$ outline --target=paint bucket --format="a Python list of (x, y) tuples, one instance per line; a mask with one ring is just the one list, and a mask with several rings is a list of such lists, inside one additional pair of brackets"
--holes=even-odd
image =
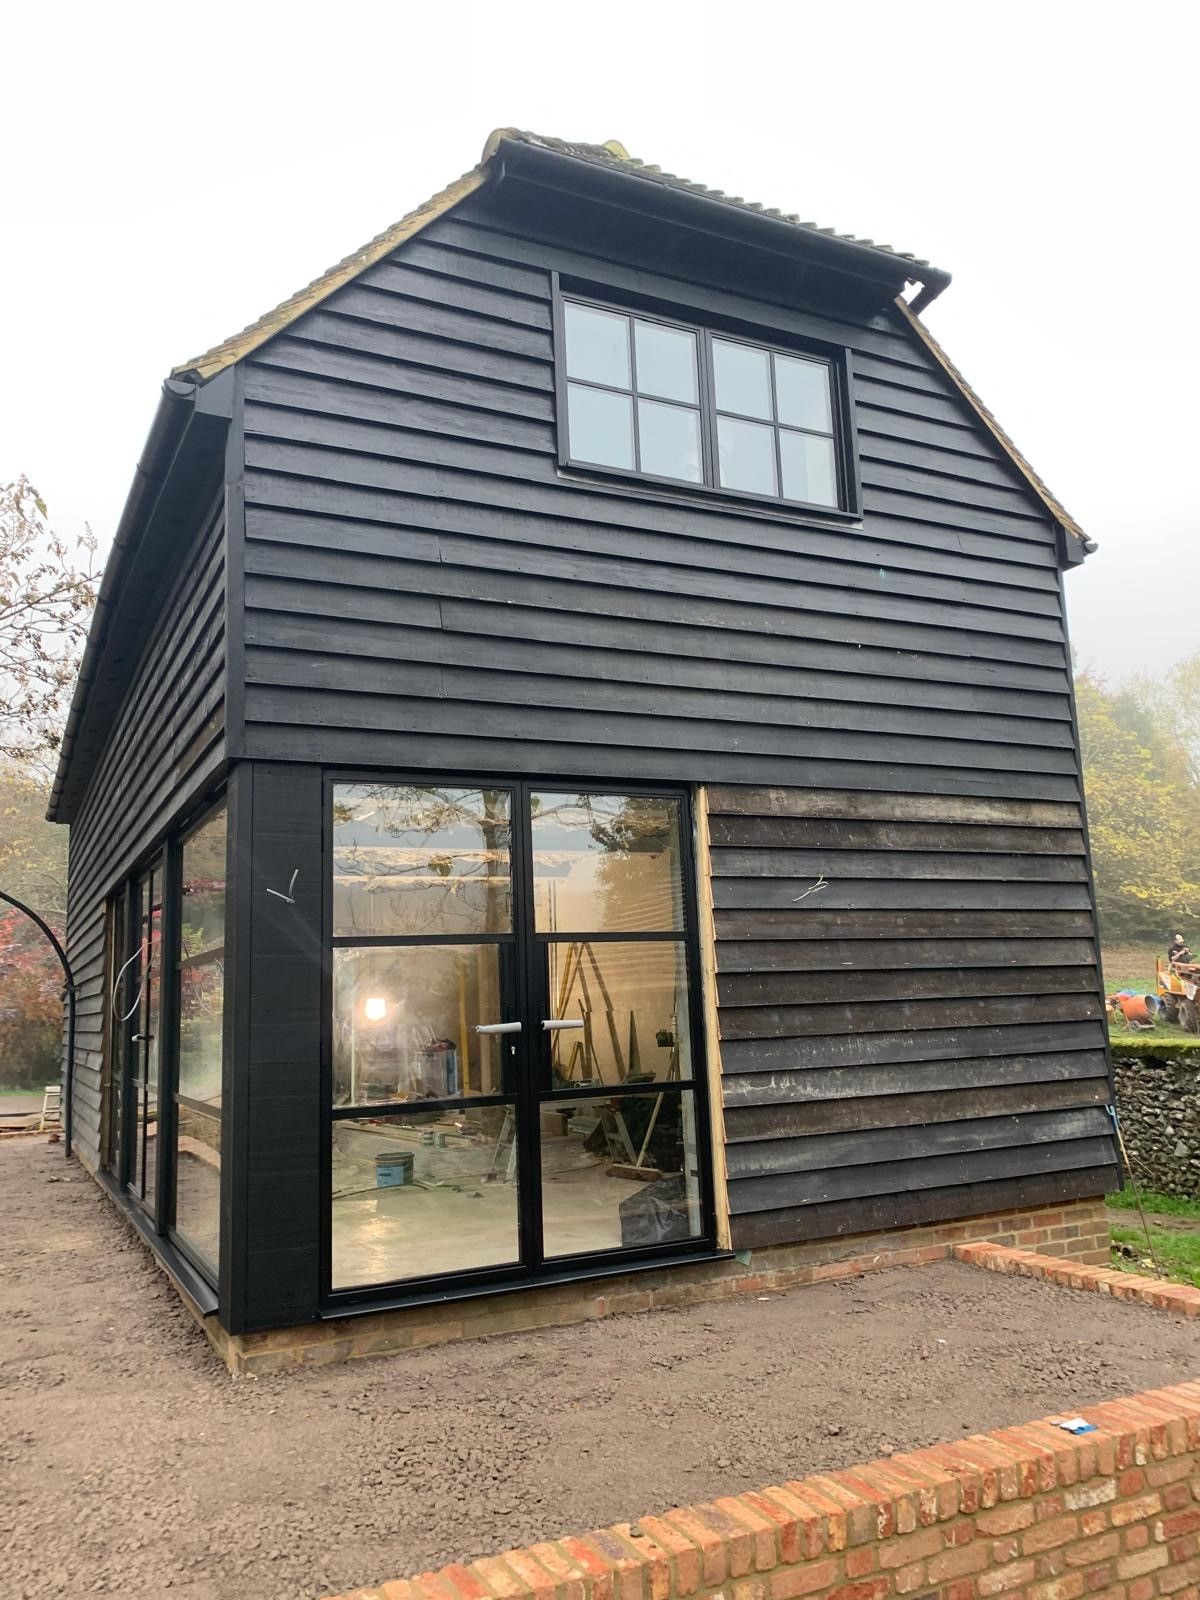
[(412, 1185), (413, 1179), (414, 1157), (412, 1153), (407, 1151), (380, 1152), (375, 1158), (375, 1179), (377, 1188), (386, 1188)]

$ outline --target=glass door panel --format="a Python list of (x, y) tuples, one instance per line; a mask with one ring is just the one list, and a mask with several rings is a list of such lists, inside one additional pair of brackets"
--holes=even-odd
[(514, 905), (511, 790), (460, 785), (336, 784), (333, 795), (333, 931), (330, 1056), (331, 1134), (331, 1288), (335, 1292), (520, 1266), (522, 1256), (521, 1216), (527, 1163), (522, 1155), (520, 1087), (523, 1043)]
[(684, 901), (680, 841), (681, 803), (678, 799), (650, 796), (540, 792), (530, 796), (535, 922), (538, 934), (672, 931), (681, 933), (684, 927)]
[(584, 938), (548, 942), (545, 947), (549, 979), (549, 1017), (566, 1025), (551, 1031), (551, 1088), (565, 1090), (599, 1086), (618, 1087), (658, 1081), (678, 1081), (692, 1077), (686, 946), (681, 942), (591, 940)]
[(703, 1237), (704, 1219), (695, 1097), (693, 1052), (682, 850), (683, 802), (674, 796), (542, 793), (529, 796), (535, 937), (540, 949), (542, 1029), (547, 1042), (539, 1095), (540, 1203), (543, 1253), (546, 1260), (676, 1244)]
[(703, 1236), (702, 1209), (693, 1093), (664, 1090), (658, 1092), (544, 1101), (540, 1112), (543, 1249), (548, 1258), (675, 1244)]
[(513, 1077), (503, 1035), (477, 1033), (477, 1025), (502, 1020), (502, 992), (513, 992), (504, 969), (511, 964), (511, 950), (502, 944), (408, 944), (397, 946), (337, 946), (333, 958), (333, 1103), (335, 1107), (513, 1093)]
[(419, 1110), (338, 1119), (333, 1122), (332, 1175), (332, 1282), (334, 1289), (347, 1289), (512, 1265), (520, 1260), (519, 1171), (514, 1109), (511, 1104)]

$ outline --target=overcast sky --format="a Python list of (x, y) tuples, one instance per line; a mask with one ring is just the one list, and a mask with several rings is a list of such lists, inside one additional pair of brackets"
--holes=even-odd
[(490, 129), (507, 124), (594, 142), (613, 137), (664, 169), (923, 256), (955, 275), (926, 320), (1037, 469), (1102, 548), (1068, 579), (1076, 653), (1114, 678), (1200, 650), (1199, 329), (1194, 288), (1198, 252), (1197, 7), (1162, 3), (912, 4), (792, 0), (614, 6), (558, 4), (266, 4), (73, 4), (66, 0), (0, 23), (0, 136), (5, 244), (0, 256), (0, 481), (27, 472), (67, 533), (86, 521), (108, 545), (166, 372), (241, 327), (474, 164)]

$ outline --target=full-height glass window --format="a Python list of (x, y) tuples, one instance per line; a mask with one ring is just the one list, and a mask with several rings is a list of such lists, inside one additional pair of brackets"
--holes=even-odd
[(560, 364), (566, 459), (574, 463), (816, 507), (853, 510), (844, 464), (850, 452), (838, 415), (838, 367), (830, 357), (777, 349), (566, 297), (562, 301)]
[(501, 1267), (519, 1260), (516, 1112), (515, 995), (511, 791), (497, 788), (348, 784), (335, 786), (333, 806), (332, 1143), (332, 1289)]
[(127, 1030), (128, 1046), (125, 1132), (127, 1185), (134, 1196), (152, 1215), (157, 1215), (158, 1128), (159, 1083), (162, 1054), (162, 968), (163, 868), (161, 860), (139, 875), (133, 885), (132, 919), (135, 948), (125, 967), (125, 990), (129, 1003), (118, 1019)]
[(226, 895), (226, 812), (223, 804), (185, 837), (180, 848), (180, 900), (177, 955), (178, 1057), (175, 1095), (176, 1147), (174, 1225), (176, 1236), (215, 1274), (219, 1253), (222, 1064), (225, 991)]

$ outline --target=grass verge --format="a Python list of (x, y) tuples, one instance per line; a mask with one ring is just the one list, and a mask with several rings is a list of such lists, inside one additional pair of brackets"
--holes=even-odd
[[(1111, 1230), (1111, 1264), (1119, 1270), (1155, 1276), (1155, 1261), (1168, 1278), (1200, 1288), (1200, 1200), (1174, 1196), (1155, 1191), (1142, 1191), (1141, 1199), (1149, 1226), (1150, 1244), (1140, 1223), (1132, 1191), (1127, 1190), (1106, 1196), (1108, 1207), (1129, 1215), (1128, 1224), (1114, 1224)], [(1158, 1218), (1174, 1220), (1169, 1227), (1155, 1226)]]

